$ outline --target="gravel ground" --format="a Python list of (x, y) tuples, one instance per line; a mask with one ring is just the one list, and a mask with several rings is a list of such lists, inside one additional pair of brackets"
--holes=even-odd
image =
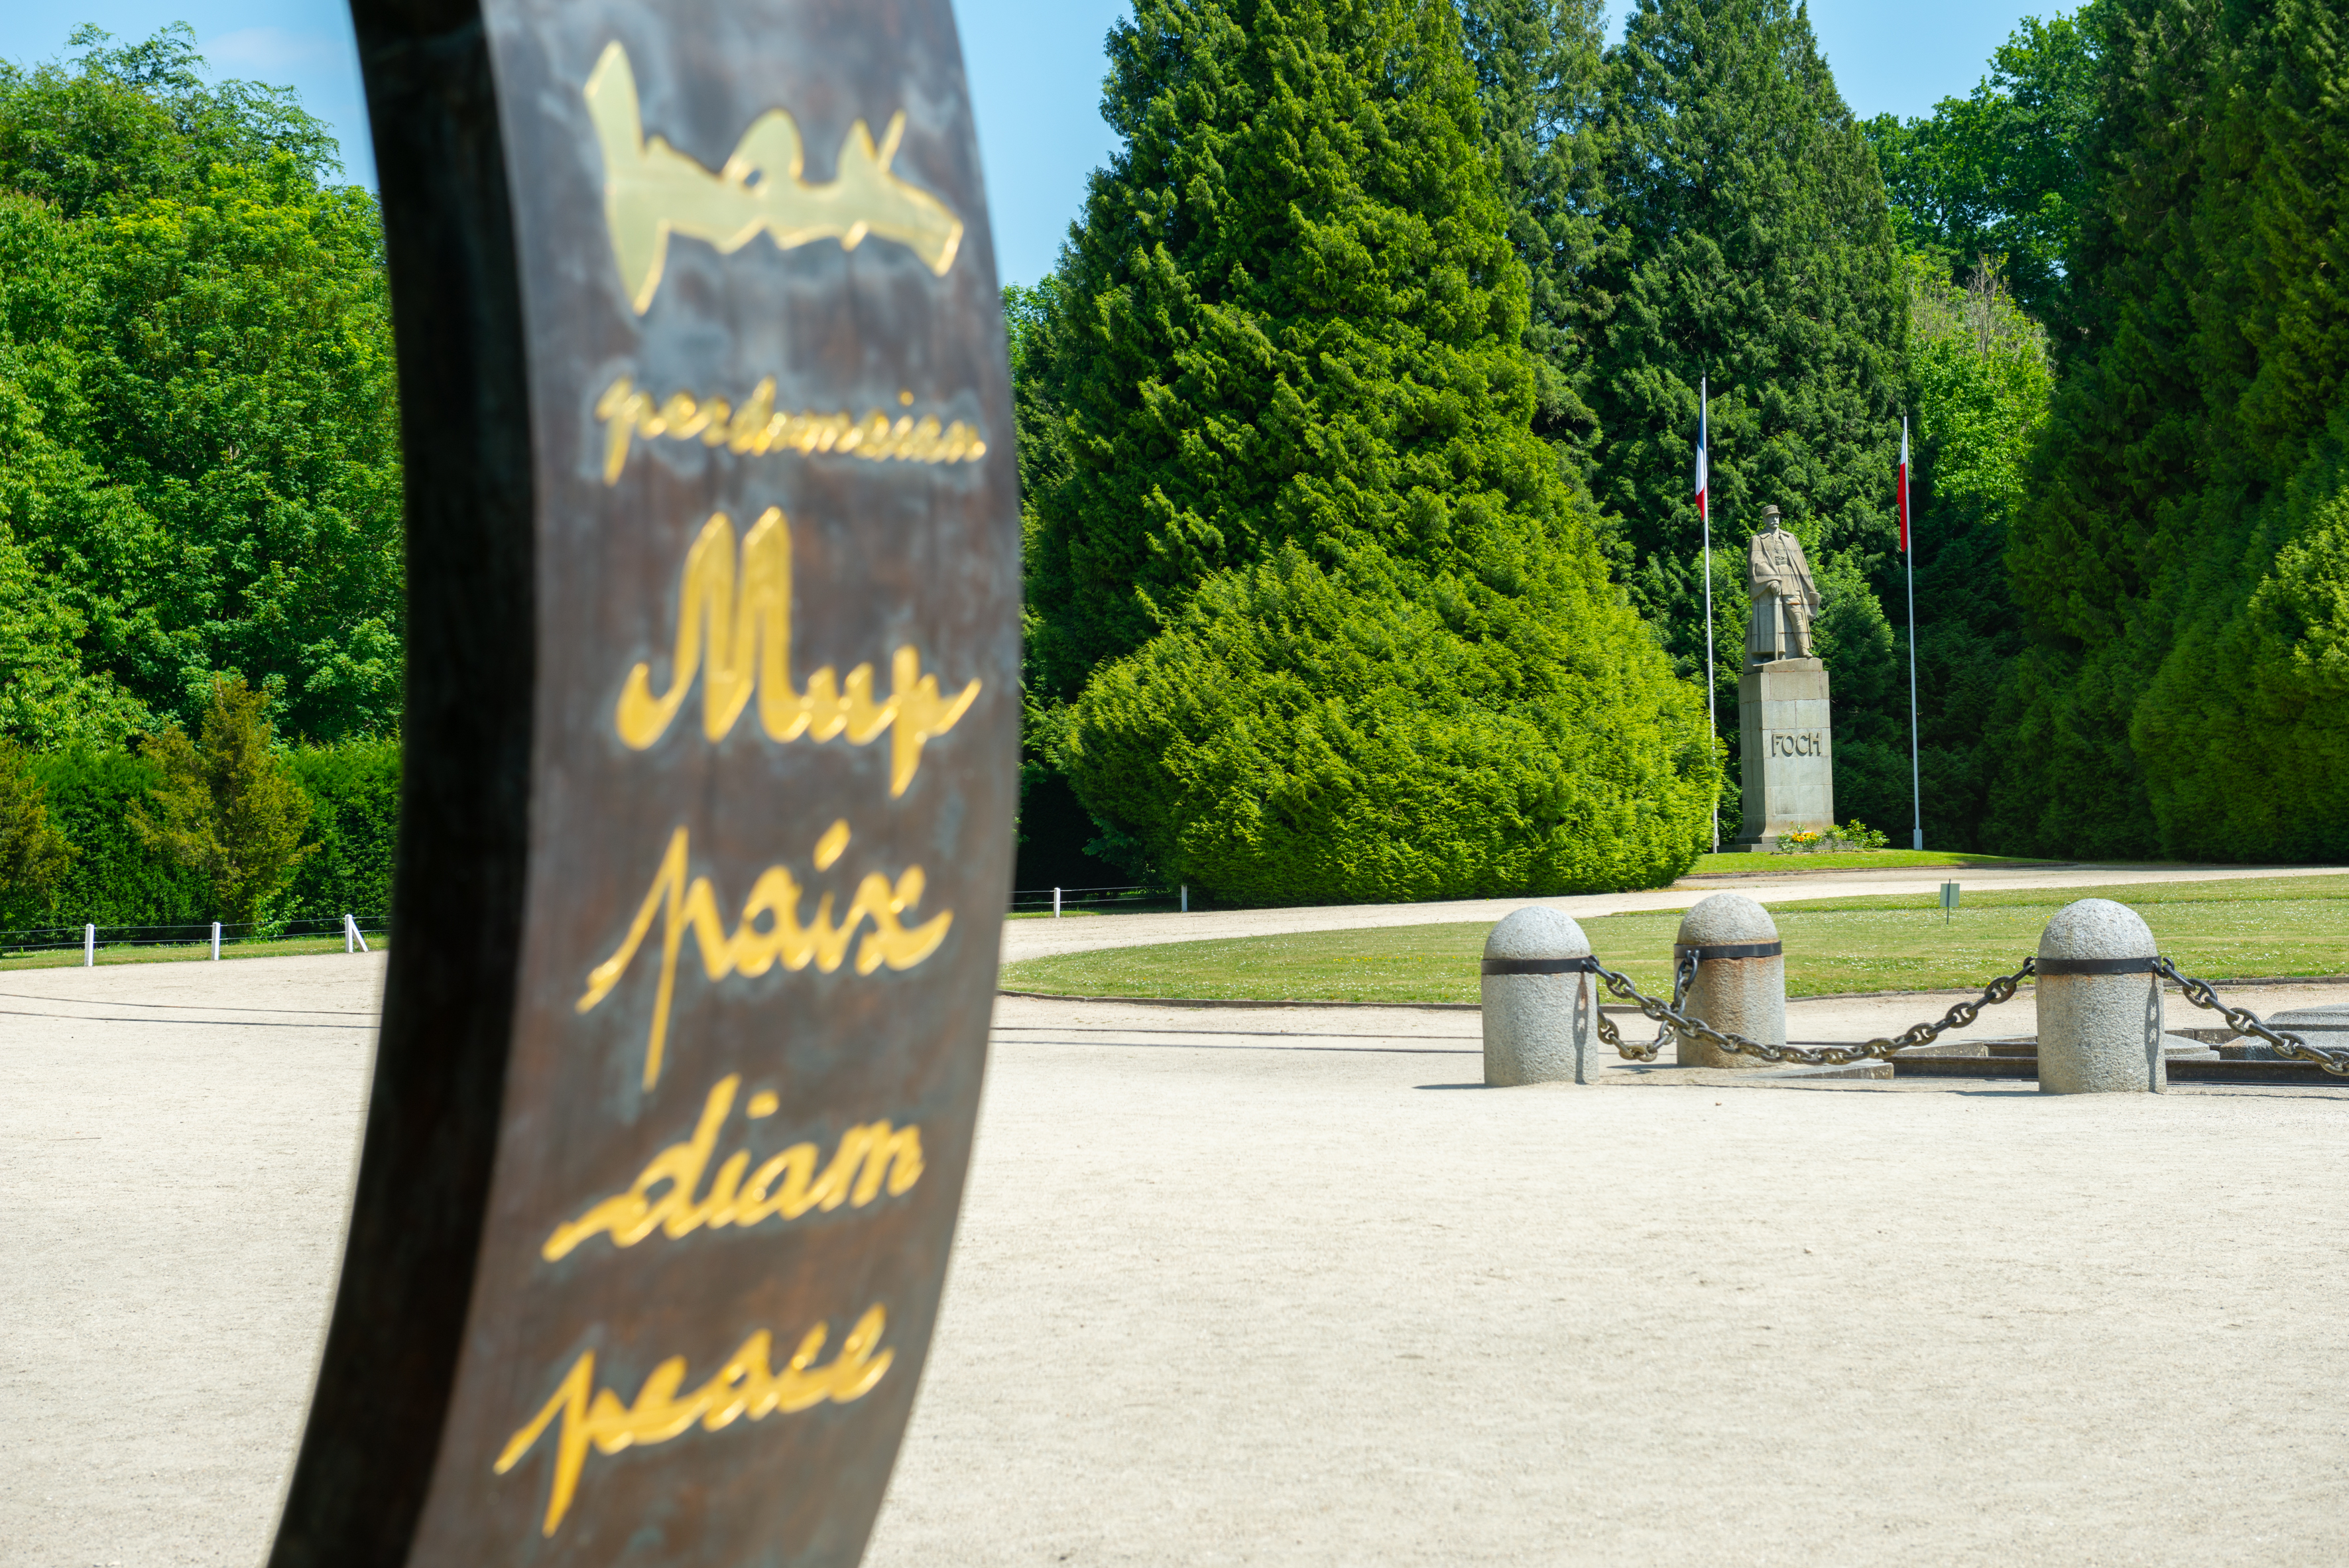
[[(2344, 1170), (2349, 1090), (2239, 1089), (2046, 1099), (2027, 1084), (1769, 1080), (1667, 1085), (1661, 1074), (1619, 1072), (1625, 1088), (1484, 1089), (1472, 1013), (1211, 1011), (1006, 1001), (941, 1335), (868, 1564), (941, 1563), (2324, 1563), (2349, 1560), (2349, 1521), (2333, 1480), (2349, 1457), (2349, 1406), (2332, 1344), (2349, 1271), (2349, 1233), (2323, 1217)], [(1790, 1008), (1805, 1036), (1834, 1029), (1832, 1004)]]
[(15, 1568), (257, 1563), (266, 1545), (305, 1409), (346, 1223), (381, 985), (383, 957), (333, 955), (24, 972), (0, 975), (0, 1183), (18, 1229), (0, 1279), (0, 1561)]
[[(2282, 1088), (2048, 1099), (2013, 1083), (1833, 1081), (1616, 1069), (1603, 1087), (1484, 1090), (1473, 1012), (1197, 1009), (1006, 1001), (941, 1334), (869, 1563), (2340, 1563), (2349, 1530), (2333, 1480), (2349, 1460), (2349, 1406), (2332, 1348), (2349, 1250), (2323, 1198), (2343, 1177), (2349, 1091)], [(379, 959), (332, 956), (16, 975), (0, 981), (0, 1171), (24, 1237), (0, 1280), (0, 1562), (35, 1568), (257, 1562), (299, 1429), (332, 1282), (360, 1116)], [(1920, 1015), (1918, 998), (1792, 1006), (1790, 1034), (1847, 1039)], [(2340, 989), (2279, 987), (2241, 994), (2264, 1011), (2340, 1001)]]

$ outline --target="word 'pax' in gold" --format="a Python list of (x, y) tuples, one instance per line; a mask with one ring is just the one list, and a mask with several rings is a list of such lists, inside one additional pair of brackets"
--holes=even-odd
[(892, 119), (877, 149), (864, 119), (854, 122), (838, 153), (834, 180), (820, 186), (802, 180), (804, 150), (795, 120), (782, 108), (769, 109), (748, 127), (723, 167), (715, 174), (658, 137), (645, 138), (636, 81), (625, 47), (616, 41), (605, 46), (584, 89), (605, 163), (605, 219), (618, 267), (633, 309), (642, 315), (658, 290), (671, 234), (708, 241), (720, 254), (732, 254), (764, 229), (780, 251), (829, 238), (854, 251), (868, 234), (905, 245), (941, 277), (952, 265), (965, 226), (936, 197), (902, 180), (891, 168), (907, 121), (902, 109)]
[[(739, 1074), (726, 1077), (710, 1089), (692, 1138), (664, 1149), (648, 1162), (626, 1191), (598, 1202), (577, 1220), (557, 1226), (541, 1248), (544, 1260), (557, 1261), (596, 1234), (607, 1234), (616, 1247), (626, 1249), (659, 1232), (674, 1241), (702, 1227), (752, 1226), (773, 1215), (792, 1221), (813, 1210), (832, 1212), (846, 1204), (863, 1208), (885, 1191), (897, 1197), (913, 1188), (925, 1170), (918, 1127), (894, 1128), (885, 1119), (846, 1130), (828, 1166), (819, 1177), (817, 1145), (802, 1141), (773, 1156), (751, 1171), (748, 1150), (735, 1151), (717, 1171), (705, 1195), (695, 1197), (741, 1080)], [(761, 1090), (747, 1102), (746, 1118), (761, 1120), (780, 1109), (776, 1094)], [(647, 1195), (665, 1181), (667, 1188), (657, 1199)]]
[(574, 1501), (590, 1445), (607, 1457), (632, 1446), (649, 1446), (672, 1440), (698, 1423), (713, 1433), (743, 1418), (757, 1421), (772, 1413), (798, 1413), (825, 1402), (846, 1404), (861, 1398), (881, 1381), (895, 1357), (892, 1350), (874, 1352), (885, 1326), (885, 1308), (875, 1304), (855, 1323), (832, 1363), (815, 1367), (828, 1336), (828, 1325), (819, 1324), (805, 1335), (781, 1371), (771, 1369), (772, 1335), (764, 1329), (750, 1336), (720, 1369), (692, 1392), (679, 1396), (688, 1364), (682, 1355), (661, 1362), (641, 1386), (633, 1405), (623, 1405), (611, 1388), (595, 1388), (595, 1352), (582, 1352), (546, 1406), (512, 1436), (494, 1463), (494, 1474), (505, 1475), (518, 1463), (558, 1417), (561, 1420), (543, 1536), (552, 1537)]
[[(878, 408), (858, 420), (845, 412), (784, 412), (774, 409), (774, 378), (764, 377), (738, 408), (721, 396), (699, 399), (680, 390), (661, 402), (624, 376), (616, 378), (599, 397), (594, 412), (605, 427), (603, 476), (606, 485), (616, 484), (624, 469), (633, 437), (700, 441), (709, 448), (724, 447), (737, 455), (761, 455), (779, 450), (851, 456), (868, 462), (907, 461), (931, 465), (978, 461), (988, 449), (975, 428), (960, 419), (944, 427), (935, 416), (891, 418)], [(900, 403), (911, 403), (911, 392), (900, 392)]]
[[(843, 920), (833, 923), (833, 893), (822, 894), (812, 924), (800, 924), (802, 888), (787, 869), (771, 866), (756, 880), (734, 934), (728, 936), (708, 877), (688, 878), (688, 834), (681, 826), (675, 832), (647, 894), (617, 951), (590, 972), (587, 988), (575, 1005), (578, 1014), (587, 1014), (609, 995), (640, 949), (657, 914), (662, 922), (662, 965), (649, 1032), (643, 1082), (647, 1091), (657, 1084), (682, 943), (688, 930), (696, 939), (705, 973), (713, 983), (734, 974), (757, 977), (778, 962), (795, 972), (813, 964), (823, 974), (840, 968), (852, 936), (868, 918), (874, 925), (858, 945), (854, 973), (869, 975), (885, 964), (892, 970), (907, 970), (930, 956), (944, 941), (954, 917), (949, 910), (909, 929), (898, 918), (922, 900), (926, 875), (918, 865), (904, 872), (894, 885), (878, 872), (864, 875)], [(819, 840), (812, 861), (819, 872), (835, 864), (851, 836), (846, 822), (841, 820)], [(763, 915), (772, 923), (762, 930), (758, 923)]]
[(638, 662), (628, 673), (616, 707), (616, 727), (625, 745), (645, 750), (666, 734), (698, 674), (703, 685), (704, 735), (714, 743), (728, 735), (755, 693), (765, 734), (781, 743), (806, 737), (818, 742), (843, 735), (854, 746), (867, 743), (892, 729), (891, 794), (902, 796), (916, 773), (925, 743), (954, 727), (982, 689), (975, 678), (954, 698), (942, 696), (936, 676), (921, 675), (919, 653), (909, 645), (899, 647), (892, 657), (893, 690), (885, 701), (873, 698), (873, 666), (860, 664), (841, 682), (831, 665), (813, 671), (803, 692), (794, 686), (790, 665), (792, 559), (789, 528), (780, 508), (769, 508), (741, 540), (738, 574), (734, 529), (726, 513), (713, 513), (688, 551), (680, 590), (677, 636), (667, 692), (654, 696), (649, 665)]

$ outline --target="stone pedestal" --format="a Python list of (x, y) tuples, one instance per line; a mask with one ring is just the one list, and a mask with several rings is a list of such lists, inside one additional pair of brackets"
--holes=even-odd
[(1740, 682), (1741, 759), (1744, 816), (1742, 830), (1733, 847), (1739, 851), (1768, 850), (1776, 836), (1793, 831), (1824, 830), (1835, 825), (1828, 678), (1822, 661), (1816, 658), (1784, 658), (1748, 666)]

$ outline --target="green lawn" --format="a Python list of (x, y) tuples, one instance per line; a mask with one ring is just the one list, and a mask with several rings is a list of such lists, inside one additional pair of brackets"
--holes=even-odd
[[(346, 939), (337, 934), (222, 944), (222, 960), (260, 957), (343, 953)], [(211, 960), (209, 941), (200, 943), (146, 945), (100, 945), (95, 954), (98, 965)], [(80, 967), (83, 964), (83, 950), (78, 945), (69, 949), (10, 954), (0, 958), (0, 970)], [(366, 936), (370, 948), (379, 952), (389, 946), (388, 934), (369, 932)]]
[[(1789, 995), (1972, 987), (2017, 966), (2057, 907), (2079, 898), (2106, 895), (2137, 909), (2152, 928), (2161, 950), (2189, 974), (2214, 978), (2349, 974), (2349, 876), (2248, 879), (2234, 882), (1971, 893), (1948, 922), (1931, 897), (1869, 896), (1779, 904), (1771, 911), (1786, 948)], [(1005, 988), (1071, 995), (1251, 999), (1474, 1002), (1479, 991), (1477, 963), (1487, 925), (1449, 923), (1131, 947), (1039, 958), (1004, 966)], [(1581, 922), (1599, 957), (1653, 995), (1670, 989), (1671, 946), (1682, 915), (1674, 911), (1595, 918)]]
[(1706, 854), (1699, 857), (1689, 874), (1785, 874), (1811, 871), (1959, 868), (1972, 866), (2014, 866), (2063, 863), (1960, 852), (1889, 849), (1876, 851), (1787, 854), (1759, 852)]

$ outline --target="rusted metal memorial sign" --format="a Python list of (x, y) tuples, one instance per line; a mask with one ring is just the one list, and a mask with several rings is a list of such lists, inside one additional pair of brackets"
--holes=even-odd
[(947, 0), (416, 0), (357, 5), (387, 219), (409, 455), (410, 602), (407, 786), (388, 989), (350, 1239), (316, 1394), (272, 1560), (277, 1564), (851, 1563), (862, 1553), (900, 1440), (931, 1334), (971, 1139), (1009, 866), (1016, 733), (1017, 508), (1002, 330), (968, 100)]

